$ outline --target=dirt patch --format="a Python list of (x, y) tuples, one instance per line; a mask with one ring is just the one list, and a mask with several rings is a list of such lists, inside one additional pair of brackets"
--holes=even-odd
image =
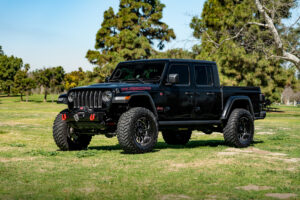
[(246, 149), (230, 148), (227, 149), (223, 152), (219, 152), (218, 155), (229, 155), (242, 154), (249, 153), (249, 154), (253, 153), (260, 154), (264, 154), (264, 155), (269, 153), (269, 152), (258, 149), (256, 148), (250, 147)]
[(274, 156), (287, 156), (287, 154), (283, 153), (269, 153), (269, 155)]
[(220, 158), (212, 159), (211, 158), (209, 159), (196, 160), (193, 162), (185, 162), (187, 163), (181, 162), (176, 162), (172, 160), (169, 160), (162, 162), (161, 166), (167, 166), (164, 168), (168, 171), (166, 172), (176, 172), (182, 169), (188, 169), (186, 168), (197, 169), (206, 168), (212, 166), (219, 165), (219, 164), (223, 165), (228, 164), (232, 164), (234, 159), (235, 158), (228, 158), (218, 159)]
[(218, 152), (218, 155), (226, 155), (224, 156), (229, 155), (235, 155), (239, 153), (240, 152)]
[(236, 153), (234, 154), (245, 153), (249, 153), (249, 154), (253, 153), (257, 155), (262, 155), (279, 156), (285, 156), (288, 154), (273, 152), (267, 151), (252, 147), (248, 147), (250, 148), (245, 149), (229, 148), (224, 151), (225, 152), (220, 152), (217, 154), (222, 155), (232, 155), (229, 153)]
[(240, 189), (248, 191), (255, 190), (253, 191), (258, 191), (265, 190), (274, 189), (274, 187), (268, 186), (261, 186), (251, 185), (252, 184), (245, 186), (236, 187), (236, 189)]
[(1, 126), (6, 125), (10, 126), (19, 125), (25, 125), (27, 124), (15, 121), (9, 121), (5, 123), (0, 122), (0, 124)]
[(86, 194), (92, 193), (96, 191), (95, 187), (91, 186), (89, 187), (79, 188), (78, 190), (83, 193), (88, 193)]
[(31, 161), (35, 159), (34, 157), (22, 158), (15, 157), (13, 158), (0, 158), (0, 162), (4, 163), (8, 162), (12, 162), (25, 161)]
[(270, 197), (272, 197), (280, 199), (287, 199), (292, 197), (296, 197), (298, 195), (291, 193), (267, 193), (269, 194), (265, 194), (265, 196)]
[(167, 194), (169, 195), (165, 195), (159, 198), (161, 200), (181, 200), (188, 199), (192, 199), (192, 198), (186, 195), (180, 194), (179, 195), (175, 194)]
[(276, 133), (273, 132), (258, 132), (254, 134), (258, 135), (272, 135)]
[(290, 130), (290, 128), (279, 128), (282, 130)]
[(181, 168), (196, 168), (202, 166), (203, 166), (206, 164), (202, 162), (192, 162), (190, 163), (172, 163), (168, 166), (170, 166), (170, 169), (174, 169), (170, 171), (176, 171)]
[(300, 162), (300, 158), (291, 158), (287, 159), (282, 159), (283, 161), (288, 162), (297, 163), (295, 162)]
[(291, 168), (286, 168), (286, 170), (292, 172), (296, 171), (296, 168), (294, 167), (289, 167)]
[(273, 152), (267, 151), (252, 147), (248, 147), (250, 148), (245, 149), (229, 148), (222, 152), (218, 152), (218, 155), (223, 156), (229, 156), (241, 154), (250, 154), (257, 155), (261, 157), (263, 157), (267, 159), (278, 160), (288, 163), (295, 163), (300, 162), (300, 158), (286, 158), (287, 154), (283, 153)]
[(208, 195), (206, 199), (204, 200), (216, 200), (217, 198), (217, 196), (215, 195)]

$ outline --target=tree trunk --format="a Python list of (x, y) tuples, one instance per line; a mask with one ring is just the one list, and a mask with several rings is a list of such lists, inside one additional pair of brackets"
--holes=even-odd
[(45, 88), (44, 98), (44, 102), (47, 102), (47, 90)]
[(20, 96), (21, 94), (21, 102), (23, 102), (23, 94), (21, 92)]

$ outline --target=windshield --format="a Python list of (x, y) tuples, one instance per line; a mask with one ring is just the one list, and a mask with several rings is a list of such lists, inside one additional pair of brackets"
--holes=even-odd
[(110, 81), (130, 81), (143, 82), (147, 81), (152, 82), (158, 82), (160, 79), (165, 65), (166, 64), (161, 62), (159, 63), (127, 63), (119, 64), (115, 71), (113, 73), (110, 79)]

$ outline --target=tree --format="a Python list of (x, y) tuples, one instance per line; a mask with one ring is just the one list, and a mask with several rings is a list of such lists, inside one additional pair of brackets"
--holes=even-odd
[(156, 52), (152, 54), (150, 58), (153, 59), (167, 58), (180, 59), (194, 59), (195, 55), (194, 53), (186, 50), (184, 50), (180, 48), (175, 48), (177, 49), (171, 49), (164, 52)]
[(63, 89), (63, 85), (64, 75), (65, 74), (64, 69), (60, 66), (58, 67), (46, 68), (38, 70), (33, 73), (36, 80), (38, 84), (44, 88), (44, 102), (48, 101), (47, 100), (47, 96), (50, 89), (50, 92), (55, 92), (55, 90), (61, 90)]
[[(253, 46), (253, 48), (257, 48), (258, 50), (263, 51), (268, 59), (274, 59), (287, 61), (292, 62), (300, 71), (300, 42), (299, 38), (300, 26), (299, 19), (300, 21), (300, 15), (298, 18), (290, 27), (286, 27), (281, 23), (281, 19), (291, 17), (290, 9), (297, 7), (297, 0), (268, 0), (264, 1), (256, 0), (251, 0), (249, 3), (249, 8), (253, 7), (252, 5), (256, 5), (252, 8), (252, 15), (248, 15), (248, 21), (244, 21), (243, 26), (238, 29), (231, 30), (228, 36), (223, 38), (220, 42), (216, 41), (211, 37), (210, 33), (205, 30), (201, 25), (201, 20), (195, 16), (193, 19), (192, 26), (197, 29), (203, 34), (204, 33), (207, 37), (209, 42), (213, 43), (217, 48), (221, 46), (226, 41), (240, 38), (241, 35), (248, 30), (248, 27), (253, 26), (259, 26), (263, 29), (267, 30), (271, 37), (266, 41), (263, 35), (257, 34), (256, 36), (261, 40), (261, 44), (257, 46)], [(237, 4), (241, 3), (238, 1), (232, 1), (232, 3)], [(296, 24), (299, 27), (293, 28)], [(227, 2), (225, 1), (216, 1), (219, 2)], [(225, 32), (224, 36), (229, 33)], [(210, 3), (214, 3), (211, 0)]]
[(21, 58), (18, 58), (13, 56), (7, 57), (9, 56), (2, 54), (4, 55), (0, 55), (0, 91), (2, 91), (9, 96), (14, 82), (14, 77), (16, 74), (18, 70), (20, 70), (23, 65), (23, 62)]
[(0, 55), (3, 55), (4, 53), (2, 49), (2, 46), (0, 46)]
[(24, 69), (20, 69), (16, 74), (14, 77), (14, 88), (16, 92), (20, 94), (21, 98), (21, 101), (23, 101), (23, 95), (26, 94), (27, 98), (26, 97), (26, 102), (28, 102), (28, 95), (30, 94), (30, 90), (34, 88), (35, 86), (35, 81), (31, 78), (28, 75), (28, 71), (30, 68), (29, 64), (25, 64)]
[[(271, 101), (276, 101), (280, 100), (280, 95), (283, 89), (287, 85), (291, 85), (295, 84), (294, 70), (283, 67), (283, 62), (270, 58), (266, 55), (265, 46), (269, 46), (275, 51), (273, 44), (273, 38), (267, 27), (259, 26), (261, 18), (260, 14), (257, 10), (254, 0), (207, 0), (204, 5), (201, 17), (194, 17), (190, 25), (194, 30), (194, 36), (201, 40), (201, 44), (194, 47), (199, 53), (196, 59), (204, 59), (213, 60), (218, 63), (221, 76), (221, 82), (225, 85), (248, 86), (261, 86), (264, 93), (268, 96)], [(288, 17), (288, 12), (277, 13), (276, 20), (279, 23), (283, 18)], [(284, 0), (292, 2), (294, 0)]]
[(68, 90), (70, 89), (78, 86), (80, 82), (84, 80), (85, 78), (85, 74), (82, 69), (83, 68), (79, 68), (78, 71), (73, 71), (69, 73), (66, 74), (64, 78), (65, 83), (64, 87), (67, 91)]
[[(291, 0), (279, 1), (277, 5), (275, 5), (275, 1), (273, 1), (272, 8), (268, 8), (270, 5), (265, 4), (265, 5), (262, 4), (260, 0), (255, 0), (255, 3), (257, 8), (259, 12), (262, 16), (264, 20), (263, 23), (256, 23), (256, 25), (267, 27), (270, 33), (272, 34), (275, 51), (276, 53), (271, 54), (271, 58), (272, 57), (292, 62), (300, 71), (300, 60), (299, 51), (300, 49), (299, 32), (300, 26), (296, 31), (298, 34), (298, 40), (295, 45), (291, 45), (287, 40), (287, 44), (289, 45), (284, 45), (283, 37), (280, 34), (278, 28), (276, 28), (276, 20), (275, 16), (276, 16), (280, 15), (285, 17), (290, 14), (289, 9), (296, 6), (296, 0)], [(300, 15), (299, 17), (295, 23), (300, 19)], [(271, 13), (271, 18), (270, 16)]]
[(89, 50), (86, 55), (86, 57), (92, 64), (96, 64), (102, 70), (97, 70), (104, 77), (110, 74), (113, 69), (118, 62), (126, 60), (143, 59), (149, 58), (153, 50), (152, 46), (156, 40), (158, 49), (164, 49), (164, 42), (167, 42), (175, 38), (175, 35), (173, 29), (169, 29), (167, 24), (161, 21), (163, 9), (166, 6), (159, 1), (161, 0), (120, 0), (119, 9), (116, 14), (111, 7), (104, 12), (104, 19), (96, 35), (96, 39), (95, 50)]

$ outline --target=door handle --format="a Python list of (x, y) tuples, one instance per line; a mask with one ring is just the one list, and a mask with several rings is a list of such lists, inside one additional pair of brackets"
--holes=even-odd
[(212, 92), (207, 92), (206, 95), (214, 95), (216, 93)]
[(193, 92), (185, 92), (185, 95), (193, 95), (195, 93)]

